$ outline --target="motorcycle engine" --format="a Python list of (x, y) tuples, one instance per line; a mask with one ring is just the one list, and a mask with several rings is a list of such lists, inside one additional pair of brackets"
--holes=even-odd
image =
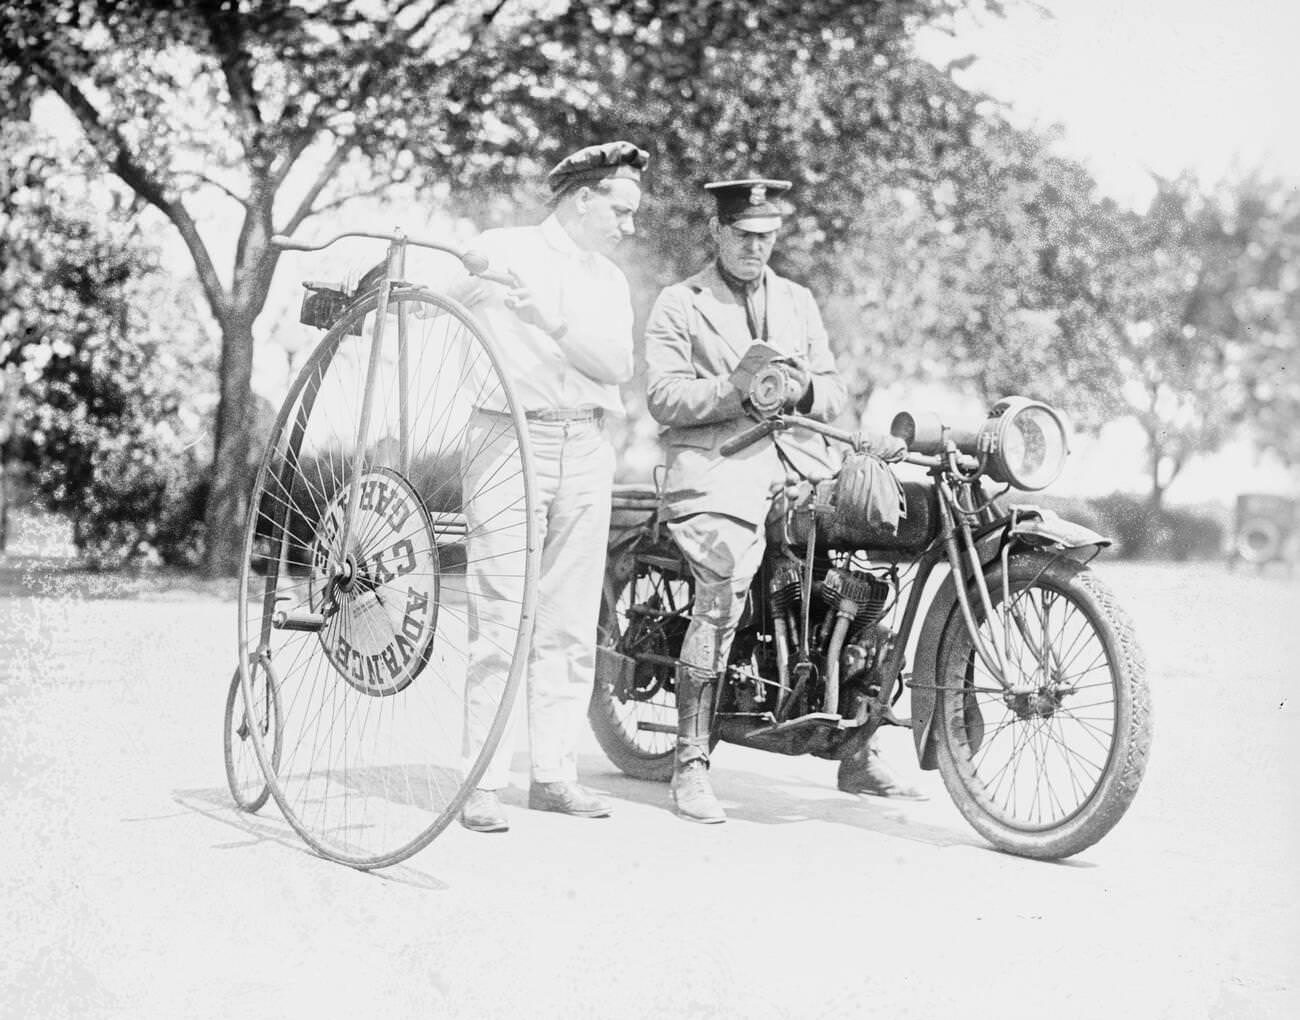
[(854, 612), (853, 619), (855, 627), (862, 627), (875, 622), (880, 616), (890, 595), (891, 587), (886, 582), (871, 574), (850, 569), (832, 568), (826, 572), (819, 589), (823, 600), (834, 608), (842, 607)]

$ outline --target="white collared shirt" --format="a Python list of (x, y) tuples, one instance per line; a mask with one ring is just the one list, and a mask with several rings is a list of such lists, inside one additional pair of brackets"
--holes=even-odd
[(494, 272), (513, 271), (534, 294), (537, 304), (550, 320), (566, 323), (565, 346), (578, 347), (593, 375), (578, 369), (555, 340), (539, 328), (524, 322), (504, 304), (505, 288), (496, 284), (482, 284), (483, 299), (472, 306), (498, 340), (509, 376), (524, 410), (599, 408), (620, 416), (625, 413), (618, 386), (633, 375), (633, 312), (628, 284), (621, 270), (605, 256), (579, 248), (553, 214), (539, 225), (487, 230), (468, 246), (487, 257)]

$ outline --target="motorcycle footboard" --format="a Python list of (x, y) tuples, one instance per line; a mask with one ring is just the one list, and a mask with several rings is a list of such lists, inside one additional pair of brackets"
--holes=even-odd
[(854, 728), (857, 724), (852, 720), (847, 720), (836, 714), (816, 712), (807, 714), (796, 718), (751, 731), (751, 736), (757, 737), (790, 733), (812, 729), (845, 729)]

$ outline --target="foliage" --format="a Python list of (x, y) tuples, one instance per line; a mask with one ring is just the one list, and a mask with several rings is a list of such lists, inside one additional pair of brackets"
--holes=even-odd
[[(336, 207), (357, 191), (380, 191), (401, 180), (451, 181), (505, 191), (576, 144), (589, 142), (593, 127), (622, 126), (621, 113), (643, 112), (627, 126), (644, 139), (653, 137), (664, 179), (693, 184), (690, 154), (712, 151), (713, 167), (748, 153), (698, 145), (722, 112), (748, 131), (745, 115), (773, 110), (786, 94), (779, 89), (760, 110), (717, 91), (711, 107), (697, 102), (696, 83), (706, 68), (721, 68), (720, 84), (788, 81), (790, 58), (801, 67), (851, 44), (867, 62), (896, 45), (912, 27), (962, 5), (948, 0), (758, 0), (741, 6), (716, 0), (599, 0), (585, 4), (465, 0), (416, 0), (388, 5), (332, 0), (294, 7), (275, 0), (127, 3), (110, 0), (16, 0), (0, 9), (0, 107), (11, 117), (27, 117), (35, 96), (55, 94), (75, 117), (91, 150), (139, 199), (167, 218), (185, 242), (223, 341), (213, 494), (209, 509), (213, 570), (234, 570), (247, 481), (243, 468), (250, 445), (252, 326), (265, 303), (276, 261), (269, 237), (298, 230), (310, 216)], [(231, 203), (241, 218), (230, 270), (222, 273), (198, 211), (215, 201)], [(695, 120), (696, 134), (676, 132), (679, 110)], [(759, 138), (778, 138), (785, 121), (774, 121)]]
[(1146, 500), (1128, 493), (1117, 492), (1094, 498), (1064, 497), (1038, 493), (1026, 501), (1053, 511), (1065, 519), (1089, 528), (1110, 539), (1112, 544), (1104, 550), (1104, 555), (1126, 560), (1155, 559), (1178, 561), (1216, 559), (1222, 556), (1227, 525), (1226, 510), (1213, 505), (1153, 511)]
[[(790, 178), (794, 211), (774, 258), (775, 269), (811, 285), (820, 300), (859, 409), (877, 386), (901, 380), (946, 382), (990, 397), (1023, 391), (1070, 406), (1089, 425), (1113, 409), (1104, 326), (1089, 297), (1110, 282), (1106, 274), (1124, 222), (1119, 209), (1095, 196), (1095, 184), (1080, 166), (1050, 155), (1050, 141), (1010, 127), (994, 104), (957, 86), (950, 75), (911, 55), (908, 35), (919, 21), (947, 13), (938, 5), (896, 6), (891, 17), (877, 17), (879, 5), (819, 5), (817, 30), (797, 21), (764, 25), (761, 4), (747, 44), (719, 39), (719, 28), (676, 31), (670, 26), (625, 20), (606, 38), (590, 32), (604, 8), (575, 12), (574, 43), (525, 32), (503, 62), (522, 71), (483, 79), (462, 111), (468, 133), (496, 124), (521, 137), (580, 139), (620, 134), (648, 145), (653, 153), (636, 259), (643, 305), (664, 285), (697, 269), (706, 256), (708, 203), (699, 186), (708, 179), (757, 173)], [(562, 63), (599, 84), (568, 104), (528, 104), (525, 97), (557, 89), (555, 66)], [(637, 59), (664, 48), (672, 59)]]
[(1180, 561), (1191, 559), (1215, 559), (1222, 554), (1224, 539), (1224, 523), (1209, 515), (1188, 509), (1152, 508), (1148, 501), (1123, 493), (1113, 493), (1107, 496), (1089, 500), (1088, 504), (1100, 517), (1098, 531), (1113, 539), (1115, 555), (1123, 559), (1169, 559)]
[(0, 239), (8, 255), (0, 279), (0, 364), (14, 368), (20, 385), (9, 452), (30, 479), (37, 500), (73, 519), (75, 543), (88, 560), (104, 566), (141, 556), (155, 556), (167, 562), (192, 562), (200, 551), (202, 502), (206, 480), (200, 451), (202, 395), (188, 388), (209, 374), (194, 329), (176, 309), (184, 304), (171, 282), (158, 270), (157, 254), (141, 247), (128, 224), (47, 189), (49, 158), (11, 130), (5, 133), (4, 190), (0, 202)]
[[(296, 232), (354, 198), (408, 184), (490, 221), (540, 213), (540, 175), (563, 153), (592, 140), (626, 136), (652, 150), (652, 161), (632, 275), (643, 311), (660, 286), (697, 268), (705, 255), (703, 181), (723, 175), (759, 172), (792, 178), (797, 209), (779, 253), (776, 268), (811, 285), (821, 300), (858, 399), (894, 380), (944, 381), (991, 396), (1020, 391), (1065, 405), (1083, 426), (1151, 404), (1155, 498), (1190, 449), (1207, 449), (1248, 417), (1263, 424), (1260, 436), (1293, 452), (1294, 364), (1294, 232), (1274, 198), (1230, 207), (1254, 225), (1231, 275), (1217, 269), (1206, 293), (1236, 302), (1232, 340), (1219, 313), (1190, 326), (1267, 354), (1262, 360), (1231, 355), (1243, 397), (1234, 410), (1172, 447), (1165, 436), (1195, 423), (1200, 409), (1183, 395), (1200, 381), (1178, 357), (1179, 299), (1192, 253), (1204, 241), (1211, 264), (1227, 266), (1232, 245), (1211, 238), (1207, 219), (1179, 226), (1176, 205), (1133, 216), (1100, 199), (1083, 168), (1052, 156), (1049, 140), (1009, 127), (996, 106), (910, 54), (914, 30), (976, 5), (998, 12), (995, 0), (644, 0), (406, 0), (384, 5), (362, 0), (122, 3), (118, 0), (14, 0), (0, 8), (0, 118), (26, 118), (36, 96), (57, 96), (82, 129), (85, 153), (122, 180), (137, 205), (165, 218), (185, 244), (222, 345), (209, 529), (212, 570), (235, 569), (256, 410), (250, 383), (254, 324), (265, 305), (277, 261), (271, 234)], [(1158, 387), (1162, 397), (1132, 403), (1125, 380)], [(216, 210), (234, 213), (236, 229), (215, 228)]]
[(1124, 250), (1115, 252), (1110, 279), (1092, 301), (1107, 326), (1106, 349), (1114, 369), (1109, 376), (1121, 410), (1134, 416), (1147, 434), (1151, 506), (1159, 510), (1166, 488), (1195, 454), (1216, 450), (1243, 427), (1253, 429), (1257, 443), (1294, 463), (1300, 450), (1293, 425), (1300, 410), (1300, 382), (1296, 376), (1300, 311), (1300, 278), (1295, 257), (1300, 253), (1300, 195), (1294, 189), (1254, 176), (1223, 184), (1217, 192), (1205, 194), (1191, 177), (1160, 181), (1151, 207), (1126, 230)]

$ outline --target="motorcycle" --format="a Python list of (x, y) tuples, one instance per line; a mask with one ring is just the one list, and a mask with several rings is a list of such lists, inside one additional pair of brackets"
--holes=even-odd
[[(920, 768), (939, 771), (948, 794), (973, 828), (1000, 850), (1033, 858), (1060, 859), (1082, 852), (1107, 834), (1131, 805), (1143, 777), (1152, 741), (1151, 699), (1142, 652), (1128, 616), (1089, 564), (1110, 539), (1038, 506), (1003, 502), (1007, 492), (1042, 490), (1059, 476), (1068, 454), (1068, 427), (1054, 407), (1013, 396), (995, 403), (986, 419), (968, 423), (905, 410), (893, 419), (890, 432), (905, 442), (914, 479), (870, 453), (870, 439), (794, 414), (774, 412), (722, 447), (725, 456), (790, 429), (812, 430), (847, 449), (833, 477), (801, 480), (773, 494), (764, 562), (754, 579), (715, 702), (710, 740), (784, 754), (842, 759), (856, 753), (881, 725), (910, 727)], [(666, 782), (673, 769), (678, 657), (691, 614), (693, 576), (663, 524), (657, 487), (616, 486), (589, 720), (603, 752), (628, 776)], [(910, 717), (895, 714), (904, 691), (909, 694)]]

